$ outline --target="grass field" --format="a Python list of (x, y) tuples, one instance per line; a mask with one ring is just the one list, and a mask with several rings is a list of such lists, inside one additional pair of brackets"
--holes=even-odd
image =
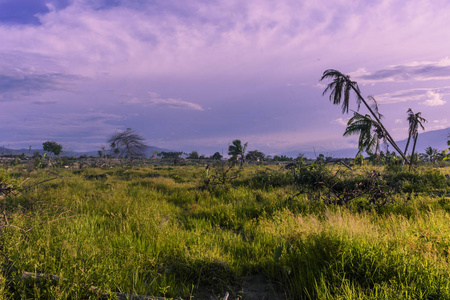
[[(443, 175), (450, 173), (450, 168), (421, 167), (412, 172), (378, 167), (361, 167), (354, 172), (338, 166), (301, 166), (294, 171), (275, 166), (247, 166), (242, 169), (198, 166), (155, 166), (145, 167), (71, 170), (59, 169), (26, 170), (18, 166), (0, 171), (0, 178), (20, 187), (15, 193), (1, 199), (3, 212), (0, 240), (2, 267), (0, 299), (96, 299), (109, 293), (113, 298), (118, 293), (155, 296), (177, 299), (221, 299), (228, 291), (231, 298), (256, 299), (265, 293), (272, 299), (450, 299), (450, 180)], [(20, 279), (24, 271), (57, 275), (59, 280), (35, 280)], [(261, 284), (268, 289), (258, 294)]]

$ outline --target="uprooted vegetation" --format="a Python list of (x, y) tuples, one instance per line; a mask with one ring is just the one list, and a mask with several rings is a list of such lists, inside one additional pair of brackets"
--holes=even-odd
[[(18, 168), (3, 172), (2, 182), (16, 192), (3, 195), (0, 244), (2, 267), (0, 293), (3, 298), (81, 299), (130, 295), (147, 295), (178, 299), (200, 299), (221, 298), (229, 291), (231, 298), (253, 299), (267, 296), (271, 299), (415, 299), (419, 298), (450, 299), (450, 263), (448, 257), (450, 246), (450, 180), (443, 175), (450, 173), (450, 168), (435, 169), (425, 167), (410, 173), (399, 169), (361, 167), (353, 171), (337, 166), (326, 166), (322, 164), (300, 165), (287, 169), (280, 166), (261, 165), (242, 168), (220, 164), (208, 166), (154, 166), (136, 167), (128, 170), (121, 168), (71, 170), (59, 169), (25, 172)], [(256, 295), (252, 287), (256, 277), (265, 282), (267, 289)]]

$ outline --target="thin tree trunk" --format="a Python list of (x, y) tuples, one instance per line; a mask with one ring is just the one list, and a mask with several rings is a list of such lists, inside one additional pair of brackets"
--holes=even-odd
[(380, 125), (383, 131), (386, 135), (386, 138), (395, 149), (402, 157), (408, 163), (408, 159), (395, 142), (389, 133), (381, 122), (381, 121), (378, 117), (373, 111), (367, 103), (360, 93), (356, 88), (352, 86), (352, 88), (355, 92), (359, 98), (365, 105), (372, 115)]
[[(411, 137), (411, 134), (409, 134), (407, 142), (405, 149), (404, 154), (407, 155), (407, 149), (408, 149)], [(402, 162), (402, 166), (404, 165), (405, 161), (403, 158)]]
[(410, 172), (411, 170), (414, 158), (414, 154), (417, 140), (418, 136), (418, 133), (416, 133), (416, 135), (414, 137), (414, 141), (411, 157), (409, 169)]

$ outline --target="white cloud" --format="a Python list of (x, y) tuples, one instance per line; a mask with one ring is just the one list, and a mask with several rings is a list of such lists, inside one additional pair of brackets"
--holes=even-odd
[(421, 81), (442, 80), (446, 80), (450, 79), (450, 59), (446, 57), (442, 59), (434, 61), (430, 61), (412, 62), (401, 65), (393, 65), (371, 72), (370, 72), (364, 68), (360, 68), (353, 72), (349, 73), (355, 79), (362, 84), (385, 82), (404, 82)]
[(350, 118), (339, 118), (334, 120), (330, 123), (332, 124), (336, 124), (344, 126), (347, 126), (348, 122)]
[(159, 94), (155, 92), (148, 92), (149, 99), (142, 100), (137, 98), (138, 97), (133, 97), (127, 100), (120, 102), (123, 104), (138, 105), (151, 106), (155, 106), (164, 107), (172, 109), (176, 109), (193, 110), (202, 111), (204, 110), (202, 106), (198, 104), (180, 99), (168, 98), (161, 98)]
[(440, 106), (445, 104), (447, 102), (443, 100), (442, 99), (442, 95), (436, 92), (430, 91), (428, 91), (427, 94), (428, 99), (426, 101), (419, 103), (428, 106)]
[(450, 86), (444, 86), (446, 87), (432, 88), (416, 88), (412, 89), (400, 90), (393, 92), (376, 95), (375, 97), (378, 103), (388, 104), (395, 103), (410, 101), (423, 101), (419, 104), (429, 105), (430, 106), (443, 105), (447, 102), (441, 99), (444, 96), (450, 95)]
[(190, 102), (179, 99), (167, 98), (169, 99), (153, 98), (155, 99), (150, 99), (148, 103), (152, 105), (163, 107), (165, 107), (175, 109), (183, 109), (192, 110), (203, 111), (204, 109), (200, 105)]

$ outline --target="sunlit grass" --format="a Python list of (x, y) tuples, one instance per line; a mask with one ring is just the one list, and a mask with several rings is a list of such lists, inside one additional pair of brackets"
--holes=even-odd
[[(30, 187), (19, 195), (7, 199), (7, 217), (10, 223), (25, 230), (10, 227), (2, 229), (1, 243), (5, 261), (9, 264), (0, 279), (0, 295), (11, 298), (63, 299), (81, 297), (98, 297), (86, 291), (86, 287), (95, 286), (105, 293), (119, 292), (188, 299), (204, 297), (213, 290), (222, 295), (227, 291), (237, 297), (244, 276), (261, 274), (289, 299), (450, 299), (449, 285), (450, 219), (449, 184), (442, 177), (450, 168), (433, 171), (428, 168), (418, 168), (413, 175), (386, 173), (384, 177), (395, 176), (404, 191), (392, 193), (393, 201), (383, 206), (362, 205), (364, 198), (346, 206), (324, 205), (317, 194), (300, 193), (292, 173), (277, 166), (244, 167), (238, 178), (223, 186), (204, 187), (205, 168), (201, 166), (151, 166), (131, 169), (52, 170), (63, 177)], [(13, 286), (5, 283), (22, 270), (59, 275), (61, 279), (58, 284), (15, 282)], [(16, 170), (13, 175), (19, 182), (28, 177), (31, 184), (54, 176), (45, 170), (35, 171), (29, 174)], [(365, 166), (354, 172), (345, 171), (342, 180), (350, 176), (363, 175), (372, 170)], [(86, 175), (107, 174), (107, 178), (95, 180)], [(410, 179), (423, 185), (412, 188)], [(331, 172), (337, 172), (342, 167), (331, 167)], [(381, 167), (376, 172), (385, 172)]]

